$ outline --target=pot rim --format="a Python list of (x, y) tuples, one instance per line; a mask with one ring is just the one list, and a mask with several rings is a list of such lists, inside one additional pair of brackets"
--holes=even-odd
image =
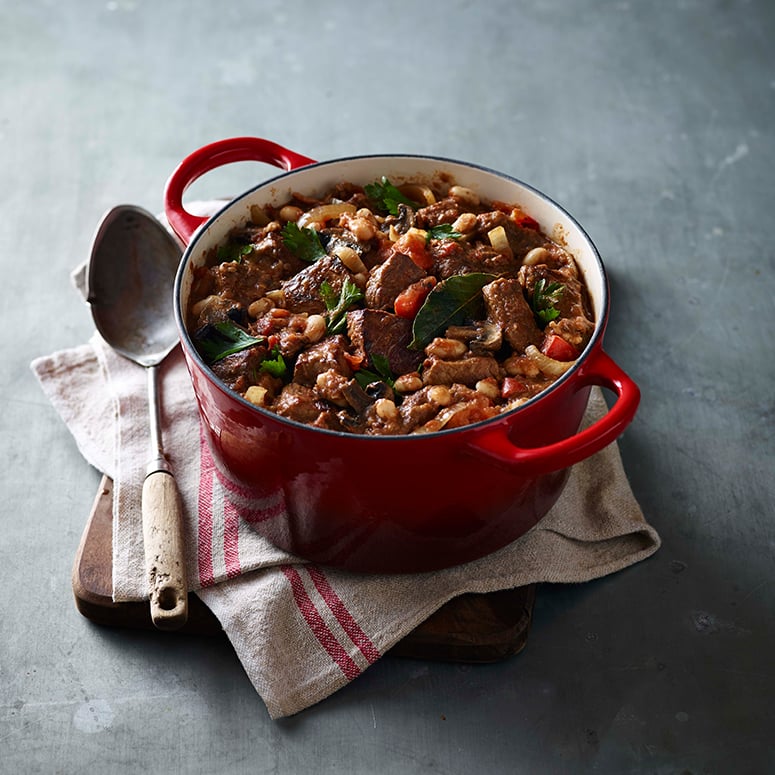
[[(610, 290), (606, 269), (596, 245), (576, 218), (561, 205), (542, 191), (518, 178), (483, 165), (442, 156), (406, 153), (381, 153), (346, 156), (318, 162), (282, 172), (267, 179), (230, 199), (197, 228), (186, 247), (177, 271), (174, 286), (174, 312), (180, 338), (186, 357), (194, 360), (204, 376), (220, 391), (249, 411), (295, 430), (302, 430), (366, 443), (430, 439), (464, 433), (474, 433), (503, 422), (511, 422), (516, 415), (530, 409), (573, 379), (588, 357), (596, 348), (601, 347), (609, 316)], [(217, 377), (198, 352), (186, 326), (181, 301), (183, 281), (198, 243), (205, 237), (208, 227), (213, 224), (230, 209), (259, 190), (272, 186), (289, 176), (302, 174), (306, 170), (358, 161), (379, 159), (396, 159), (419, 160), (456, 165), (484, 172), (507, 181), (527, 190), (554, 208), (572, 223), (589, 247), (601, 280), (600, 312), (592, 336), (572, 367), (546, 388), (520, 405), (489, 418), (455, 428), (416, 434), (363, 435), (316, 427), (287, 418), (255, 405), (227, 386)]]

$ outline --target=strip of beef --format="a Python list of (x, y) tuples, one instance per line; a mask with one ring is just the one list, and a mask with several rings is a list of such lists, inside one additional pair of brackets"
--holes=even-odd
[(364, 367), (374, 368), (372, 356), (379, 355), (387, 359), (391, 372), (396, 376), (416, 370), (423, 358), (423, 353), (408, 349), (412, 339), (412, 321), (381, 310), (360, 309), (347, 312), (347, 331), (357, 356), (362, 358)]
[(261, 362), (265, 359), (268, 353), (265, 345), (257, 345), (215, 361), (211, 366), (212, 372), (230, 388), (239, 392), (244, 392), (251, 384), (248, 379), (248, 375), (259, 371)]
[(323, 373), (332, 370), (349, 379), (352, 375), (352, 369), (348, 360), (347, 341), (343, 335), (335, 335), (325, 339), (303, 351), (299, 354), (294, 368), (293, 381), (308, 386), (314, 386), (318, 376)]
[(370, 272), (365, 292), (365, 299), (367, 306), (373, 309), (391, 310), (398, 295), (406, 288), (426, 276), (426, 272), (407, 256), (400, 253), (393, 253), (389, 258)]
[(552, 266), (541, 264), (520, 267), (519, 279), (528, 296), (532, 297), (536, 283), (542, 278), (547, 286), (553, 283), (558, 283), (564, 286), (555, 307), (559, 312), (561, 317), (569, 318), (579, 316), (592, 317), (590, 311), (586, 293), (578, 275), (578, 271), (574, 261), (569, 255), (567, 263)]
[(575, 347), (580, 350), (588, 343), (594, 330), (593, 315), (586, 290), (581, 281), (575, 261), (565, 250), (554, 245), (549, 247), (546, 263), (521, 267), (519, 274), (519, 278), (527, 293), (532, 297), (537, 282), (543, 278), (546, 286), (556, 282), (564, 287), (555, 306), (561, 316), (547, 325), (545, 333), (558, 335)]
[(418, 209), (415, 213), (415, 224), (418, 228), (427, 229), (447, 223), (451, 223), (455, 221), (459, 215), (466, 211), (461, 201), (451, 197), (447, 197), (438, 201), (431, 205)]
[(422, 374), (423, 382), (427, 385), (449, 385), (456, 383), (473, 387), (481, 380), (489, 378), (497, 379), (500, 375), (500, 366), (493, 356), (470, 356), (459, 360), (451, 361), (443, 360), (433, 357), (428, 358), (424, 361)]
[(521, 283), (515, 278), (499, 278), (482, 289), (488, 320), (501, 328), (504, 338), (514, 351), (522, 353), (529, 344), (539, 345), (542, 340), (542, 333), (537, 324), (532, 311), (523, 294)]
[(433, 273), (443, 280), (453, 276), (479, 272), (497, 275), (515, 276), (519, 268), (519, 262), (514, 258), (500, 253), (488, 245), (469, 245), (468, 243), (449, 239), (442, 240), (431, 240), (428, 249), (433, 261)]
[(324, 403), (320, 401), (314, 390), (310, 387), (291, 382), (285, 386), (271, 408), (279, 415), (302, 423), (313, 424), (327, 408)]
[(285, 299), (284, 307), (294, 312), (320, 313), (325, 311), (326, 307), (321, 294), (320, 289), (323, 282), (328, 282), (335, 293), (339, 294), (346, 279), (351, 276), (349, 271), (338, 258), (331, 256), (324, 256), (281, 284)]

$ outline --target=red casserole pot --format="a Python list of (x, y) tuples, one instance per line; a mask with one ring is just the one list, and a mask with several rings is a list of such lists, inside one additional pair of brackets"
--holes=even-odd
[[(165, 188), (165, 213), (173, 229), (187, 246), (175, 285), (175, 315), (206, 438), (225, 491), (254, 527), (272, 543), (307, 560), (362, 572), (426, 572), (474, 560), (509, 544), (534, 526), (558, 499), (572, 465), (596, 453), (619, 436), (635, 415), (640, 396), (637, 386), (602, 349), (608, 316), (609, 290), (604, 268), (595, 246), (575, 220), (548, 197), (514, 178), (471, 164), (441, 158), (407, 155), (361, 156), (319, 163), (266, 140), (242, 136), (213, 143), (194, 152), (175, 169)], [(317, 196), (342, 180), (365, 185), (385, 175), (394, 183), (437, 180), (441, 174), (489, 199), (519, 204), (544, 230), (571, 250), (585, 279), (597, 321), (593, 336), (574, 366), (546, 390), (522, 406), (482, 422), (450, 430), (407, 436), (360, 436), (309, 427), (254, 406), (220, 383), (198, 354), (184, 323), (194, 267), (200, 266), (231, 229), (249, 219), (251, 206), (283, 202), (295, 191)], [(185, 189), (201, 175), (224, 164), (250, 160), (266, 162), (287, 171), (233, 199), (209, 219), (189, 213), (182, 202)], [(578, 430), (594, 384), (614, 391), (617, 401), (606, 415), (584, 430)], [(275, 506), (261, 511), (261, 503)]]

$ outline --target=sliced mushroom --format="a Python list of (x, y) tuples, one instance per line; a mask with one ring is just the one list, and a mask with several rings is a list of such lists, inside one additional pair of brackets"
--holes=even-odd
[(415, 227), (415, 213), (413, 209), (405, 204), (399, 203), (397, 206), (398, 214), (397, 218), (391, 223), (392, 227), (400, 234), (404, 234), (408, 232), (410, 228)]
[(384, 381), (375, 381), (366, 385), (365, 392), (373, 401), (381, 399), (395, 400), (394, 390)]
[(347, 382), (342, 388), (342, 394), (353, 409), (359, 414), (363, 412), (369, 405), (373, 403), (375, 399), (370, 396), (360, 385), (356, 380), (352, 379)]
[(463, 341), (468, 343), (469, 348), (474, 355), (483, 355), (495, 352), (501, 348), (503, 341), (503, 335), (501, 327), (488, 321), (482, 321), (470, 326), (449, 326), (446, 331), (446, 337)]
[(469, 342), (469, 347), (474, 354), (479, 355), (495, 352), (502, 347), (503, 339), (503, 333), (501, 327), (486, 321), (477, 326), (478, 330), (477, 336)]

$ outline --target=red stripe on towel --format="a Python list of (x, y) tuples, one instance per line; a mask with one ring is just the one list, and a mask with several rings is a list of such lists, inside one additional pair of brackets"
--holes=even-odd
[(296, 604), (309, 627), (317, 639), (348, 680), (354, 680), (361, 672), (358, 666), (342, 647), (324, 621), (304, 587), (302, 579), (298, 572), (291, 566), (283, 565), (282, 570), (289, 582)]
[(370, 665), (375, 662), (382, 656), (355, 620), (341, 599), (336, 593), (323, 572), (318, 566), (310, 565), (306, 567), (315, 586), (325, 602), (354, 645), (359, 649)]
[(280, 500), (278, 502), (269, 506), (260, 508), (240, 508), (240, 516), (247, 522), (252, 524), (261, 522), (279, 517), (285, 513), (285, 506), (284, 501)]
[(232, 579), (241, 574), (239, 556), (239, 522), (240, 516), (233, 504), (224, 499), (224, 554), (227, 578)]
[(197, 552), (199, 581), (202, 588), (214, 584), (214, 575), (212, 551), (213, 525), (212, 505), (214, 465), (204, 438), (200, 433), (200, 480), (198, 496), (198, 548)]

